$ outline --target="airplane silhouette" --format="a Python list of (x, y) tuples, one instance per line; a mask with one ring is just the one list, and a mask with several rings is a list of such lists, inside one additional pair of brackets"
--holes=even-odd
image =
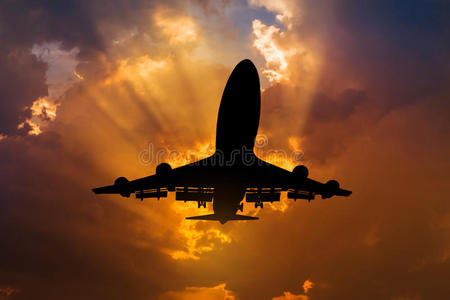
[(235, 214), (238, 210), (243, 211), (243, 198), (262, 208), (264, 202), (280, 201), (280, 193), (286, 191), (289, 199), (304, 199), (310, 201), (318, 194), (324, 199), (334, 196), (349, 196), (352, 192), (340, 188), (337, 180), (331, 180), (326, 183), (321, 183), (308, 178), (308, 169), (303, 165), (296, 166), (291, 172), (271, 164), (260, 159), (255, 155), (253, 150), (259, 124), (261, 102), (260, 97), (260, 84), (257, 69), (251, 61), (247, 59), (240, 62), (233, 70), (228, 80), (223, 93), (219, 109), (216, 133), (216, 151), (212, 156), (187, 165), (172, 169), (168, 163), (162, 163), (157, 166), (155, 175), (129, 181), (124, 177), (117, 178), (113, 185), (93, 189), (94, 194), (118, 194), (128, 198), (133, 192), (137, 198), (162, 198), (167, 197), (168, 192), (175, 192), (176, 201), (198, 201), (198, 207), (206, 207), (206, 202), (212, 202), (214, 214), (190, 217), (185, 219), (204, 220), (216, 220), (223, 224), (230, 220), (254, 220), (258, 217)]

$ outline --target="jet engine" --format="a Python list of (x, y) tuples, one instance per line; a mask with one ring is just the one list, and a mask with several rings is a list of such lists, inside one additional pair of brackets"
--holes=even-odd
[(335, 192), (340, 188), (340, 186), (338, 182), (339, 181), (333, 180), (329, 180), (326, 184), (327, 188), (329, 191), (334, 193)]
[(167, 163), (160, 163), (156, 168), (156, 174), (162, 176), (168, 176), (172, 170), (171, 166)]
[(116, 179), (114, 183), (115, 186), (118, 187), (119, 191), (120, 191), (120, 195), (124, 197), (128, 197), (130, 196), (130, 192), (127, 187), (127, 185), (129, 181), (124, 177), (120, 177)]
[(331, 197), (334, 195), (336, 195), (336, 193), (339, 189), (340, 188), (339, 183), (335, 180), (329, 180), (325, 185), (326, 193), (325, 191), (322, 195), (322, 199), (326, 199)]
[(299, 165), (295, 167), (292, 172), (293, 175), (298, 178), (303, 179), (307, 178), (309, 172), (307, 167), (303, 165)]

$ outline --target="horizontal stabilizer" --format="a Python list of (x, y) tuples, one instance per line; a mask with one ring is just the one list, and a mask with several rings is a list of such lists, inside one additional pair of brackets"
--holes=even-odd
[(260, 218), (251, 216), (243, 215), (239, 215), (237, 214), (233, 216), (229, 219), (232, 220), (257, 220)]
[[(222, 221), (224, 218), (219, 216), (215, 214), (210, 214), (208, 215), (196, 216), (190, 217), (186, 217), (186, 219), (197, 220), (209, 220)], [(225, 218), (227, 220), (257, 220), (260, 218), (256, 217), (243, 215), (239, 215), (238, 214), (228, 217)]]

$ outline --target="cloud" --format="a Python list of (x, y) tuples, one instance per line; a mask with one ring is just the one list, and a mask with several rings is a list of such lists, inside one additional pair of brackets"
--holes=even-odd
[[(262, 116), (262, 127), (277, 147), (288, 148), (288, 139), (284, 135), (301, 137), (303, 150), (307, 159), (320, 164), (344, 151), (353, 138), (364, 136), (364, 128), (378, 122), (382, 116), (398, 106), (409, 105), (415, 101), (438, 101), (446, 91), (443, 83), (448, 76), (450, 68), (441, 51), (450, 46), (446, 41), (448, 32), (441, 30), (440, 25), (446, 22), (446, 9), (440, 10), (442, 3), (438, 2), (428, 5), (421, 2), (416, 5), (395, 7), (384, 1), (366, 6), (347, 1), (336, 3), (332, 1), (327, 6), (317, 3), (284, 1), (286, 11), (302, 12), (292, 14), (289, 25), (282, 31), (278, 29), (276, 38), (269, 39), (280, 49), (296, 48), (295, 54), (284, 57), (283, 72), (284, 82), (277, 80), (263, 91), (263, 114), (268, 113), (269, 118)], [(262, 0), (253, 5), (261, 6), (280, 14), (282, 9), (265, 4)], [(426, 25), (422, 26), (408, 25), (419, 21)], [(266, 28), (278, 28), (276, 24), (267, 24)], [(285, 119), (290, 119), (288, 126), (281, 125)], [(395, 30), (389, 30), (387, 24), (394, 26)], [(377, 13), (387, 19), (377, 19)], [(422, 6), (424, 13), (417, 17)], [(435, 42), (422, 42), (431, 39)], [(330, 9), (335, 4), (337, 9)]]
[(292, 19), (296, 13), (296, 6), (294, 1), (279, 1), (273, 2), (275, 1), (261, 0), (250, 0), (249, 3), (252, 6), (259, 7), (263, 7), (270, 11), (276, 12), (276, 18), (279, 22), (284, 24), (290, 27)]
[(0, 287), (0, 299), (8, 299), (15, 294), (20, 293), (20, 291), (19, 290), (12, 287)]
[[(117, 0), (107, 6), (101, 5), (87, 1), (66, 1), (63, 5), (52, 1), (40, 2), (23, 0), (14, 2), (8, 1), (3, 2), (0, 7), (0, 15), (2, 31), (2, 45), (0, 51), (1, 61), (0, 66), (1, 91), (0, 97), (3, 103), (0, 125), (0, 132), (5, 135), (17, 135), (17, 126), (29, 118), (31, 113), (24, 108), (31, 106), (36, 99), (48, 96), (54, 100), (58, 98), (67, 88), (67, 78), (60, 72), (69, 67), (71, 75), (74, 70), (81, 76), (104, 73), (105, 58), (112, 54), (108, 46), (118, 33), (127, 32), (138, 27), (140, 40), (154, 29), (150, 18), (143, 19), (143, 15), (154, 10), (155, 3), (150, 4), (145, 1), (136, 1), (131, 4), (127, 1)], [(20, 132), (26, 132), (31, 127), (26, 124), (34, 121), (27, 121)], [(77, 69), (73, 68), (78, 64)], [(35, 127), (39, 125), (33, 123)]]
[(303, 295), (296, 295), (289, 292), (284, 292), (283, 296), (273, 297), (272, 300), (305, 300), (310, 299), (307, 296)]
[(17, 133), (17, 126), (31, 115), (30, 111), (25, 109), (26, 106), (30, 106), (35, 99), (47, 96), (47, 87), (45, 77), (47, 66), (44, 62), (38, 60), (36, 56), (23, 49), (17, 48), (8, 48), (3, 45), (0, 49), (0, 97), (2, 100), (2, 108), (0, 114), (0, 132), (5, 135), (13, 135)]
[(309, 292), (307, 291), (312, 288), (314, 285), (314, 283), (313, 282), (309, 280), (305, 280), (302, 286), (305, 294)]
[(305, 280), (302, 286), (303, 290), (304, 290), (304, 294), (294, 294), (288, 291), (289, 292), (284, 292), (282, 296), (273, 297), (272, 300), (306, 300), (311, 299), (305, 294), (307, 294), (309, 289), (311, 289), (314, 285), (314, 283), (313, 282), (309, 280)]
[(217, 299), (218, 300), (232, 300), (236, 299), (232, 292), (226, 289), (226, 284), (220, 284), (213, 287), (187, 287), (181, 291), (170, 291), (165, 293), (158, 298), (163, 300), (167, 300), (200, 299), (198, 300), (204, 299), (213, 300)]
[(173, 14), (175, 13), (168, 10), (158, 10), (154, 16), (156, 25), (162, 28), (163, 33), (169, 37), (169, 44), (182, 44), (196, 41), (198, 38), (198, 29), (195, 20), (187, 16)]
[(262, 73), (268, 78), (269, 82), (278, 82), (285, 78), (284, 72), (287, 66), (286, 57), (293, 54), (294, 50), (284, 51), (278, 47), (274, 39), (274, 35), (279, 35), (281, 30), (273, 25), (269, 26), (263, 24), (260, 20), (256, 19), (252, 23), (254, 39), (253, 42), (253, 46), (259, 51), (266, 61), (266, 68)]

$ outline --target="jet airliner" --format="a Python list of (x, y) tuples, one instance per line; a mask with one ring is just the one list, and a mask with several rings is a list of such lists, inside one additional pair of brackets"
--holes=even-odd
[(185, 219), (202, 220), (215, 220), (223, 224), (230, 220), (256, 220), (258, 217), (237, 214), (238, 210), (243, 211), (243, 198), (247, 202), (254, 203), (255, 207), (263, 207), (263, 203), (280, 201), (281, 192), (286, 192), (289, 199), (304, 199), (310, 201), (318, 194), (324, 199), (334, 196), (349, 196), (351, 191), (340, 188), (339, 184), (335, 179), (322, 183), (308, 178), (308, 170), (306, 166), (300, 165), (289, 171), (266, 162), (257, 157), (254, 152), (254, 145), (259, 125), (261, 101), (259, 76), (256, 68), (250, 60), (246, 59), (240, 62), (233, 70), (228, 80), (223, 93), (219, 109), (216, 131), (216, 149), (214, 154), (209, 157), (174, 169), (168, 163), (161, 163), (156, 168), (156, 174), (146, 177), (130, 181), (123, 177), (118, 177), (112, 185), (92, 189), (95, 194), (119, 194), (127, 198), (134, 193), (136, 198), (143, 200), (145, 198), (166, 198), (169, 192), (174, 192), (176, 201), (198, 201), (198, 207), (206, 207), (206, 202), (212, 202), (213, 214), (190, 217)]

